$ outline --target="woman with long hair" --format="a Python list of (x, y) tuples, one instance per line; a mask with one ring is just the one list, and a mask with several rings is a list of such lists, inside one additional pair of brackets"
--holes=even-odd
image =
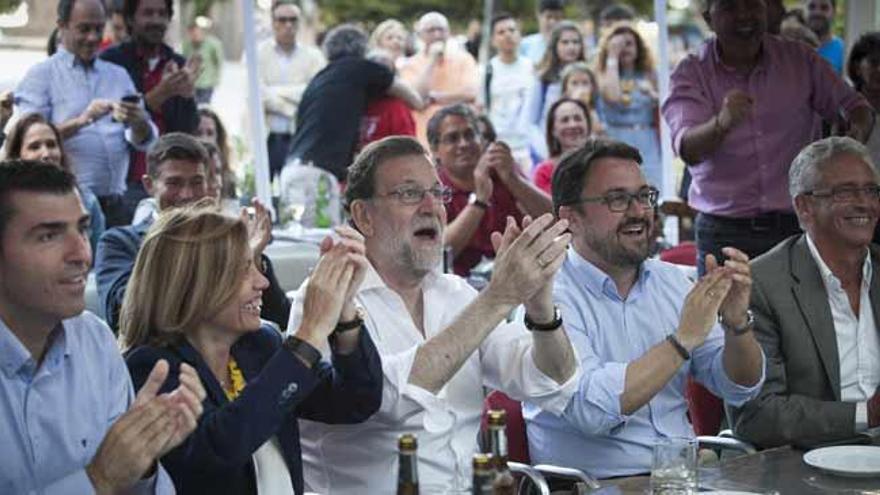
[[(207, 392), (203, 413), (194, 432), (179, 446), (160, 459), (180, 493), (297, 494), (304, 493), (297, 418), (341, 424), (362, 422), (379, 409), (381, 398), (382, 374), (379, 356), (351, 301), (367, 267), (359, 235), (351, 229), (339, 231), (346, 241), (336, 243), (328, 236), (321, 245), (323, 254), (306, 285), (302, 324), (286, 339), (274, 328), (260, 321), (261, 294), (269, 285), (254, 261), (245, 220), (216, 212), (204, 204), (172, 209), (160, 215), (144, 239), (125, 296), (120, 319), (120, 338), (135, 388), (141, 388), (154, 364), (161, 359), (169, 361), (169, 374), (161, 392), (174, 389), (182, 362), (194, 366)], [(330, 348), (330, 363), (321, 361), (321, 355)]]
[(229, 145), (227, 132), (222, 121), (214, 110), (207, 106), (202, 105), (198, 107), (198, 112), (200, 119), (196, 135), (201, 139), (213, 143), (218, 149), (220, 153), (222, 172), (222, 181), (223, 187), (221, 191), (221, 197), (227, 199), (233, 199), (237, 197), (236, 190), (236, 178), (231, 161), (231, 153)]
[(546, 127), (546, 141), (550, 157), (538, 165), (534, 172), (533, 181), (537, 187), (547, 193), (551, 195), (552, 177), (556, 166), (563, 156), (568, 153), (584, 146), (592, 133), (592, 121), (588, 107), (582, 100), (564, 97), (555, 102), (549, 109)]
[(863, 34), (852, 47), (846, 66), (847, 74), (855, 89), (865, 97), (874, 110), (874, 125), (866, 144), (870, 152), (875, 164), (880, 164), (880, 126), (877, 122), (880, 111), (880, 31), (874, 31)]
[(548, 156), (548, 151), (545, 146), (543, 131), (546, 126), (547, 110), (562, 94), (561, 75), (567, 65), (577, 62), (585, 62), (585, 54), (583, 38), (583, 33), (575, 23), (570, 21), (560, 21), (553, 28), (544, 56), (536, 68), (536, 78), (524, 108), (524, 117), (527, 125), (530, 130), (530, 143), (532, 150), (533, 160), (539, 161)]
[(636, 30), (629, 24), (620, 24), (612, 28), (601, 44), (598, 60), (599, 97), (597, 104), (597, 111), (604, 125), (607, 136), (627, 143), (637, 148), (643, 159), (643, 168), (649, 184), (662, 188), (662, 169), (657, 118), (658, 96), (653, 60), (645, 42)]
[[(61, 136), (57, 128), (39, 113), (32, 113), (24, 116), (17, 122), (7, 138), (4, 151), (6, 159), (14, 159), (37, 160), (51, 163), (69, 172), (74, 173), (68, 157), (64, 152)], [(96, 196), (86, 187), (78, 187), (83, 204), (90, 216), (89, 239), (94, 257), (98, 242), (106, 227), (105, 220), (100, 204)]]

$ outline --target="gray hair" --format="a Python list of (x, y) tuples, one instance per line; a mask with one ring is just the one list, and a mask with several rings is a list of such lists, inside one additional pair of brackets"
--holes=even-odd
[(368, 39), (366, 33), (359, 27), (353, 24), (347, 23), (333, 28), (327, 35), (323, 45), (323, 50), (328, 61), (331, 62), (340, 58), (348, 56), (363, 58), (366, 52)]
[(821, 168), (831, 163), (831, 159), (842, 154), (849, 154), (859, 157), (871, 168), (875, 176), (880, 176), (867, 148), (855, 139), (849, 137), (833, 136), (813, 142), (802, 149), (795, 158), (789, 170), (789, 191), (792, 201), (797, 196), (813, 190), (820, 184), (821, 179), (820, 174)]
[(420, 17), (416, 24), (416, 30), (420, 32), (429, 24), (439, 24), (443, 26), (448, 32), (449, 28), (449, 23), (447, 18), (441, 13), (436, 11), (432, 11), (427, 13)]
[(441, 126), (447, 117), (453, 116), (457, 116), (466, 120), (476, 134), (479, 130), (476, 114), (468, 105), (461, 103), (446, 106), (435, 112), (428, 122), (426, 131), (427, 139), (432, 151), (436, 150), (439, 145), (441, 136), (440, 131)]
[(364, 147), (353, 163), (349, 167), (347, 171), (347, 183), (344, 204), (346, 211), (350, 211), (350, 206), (353, 201), (360, 199), (366, 200), (372, 198), (375, 193), (375, 176), (376, 170), (381, 164), (396, 158), (406, 156), (423, 156), (427, 159), (427, 152), (417, 140), (407, 136), (391, 136), (371, 143)]

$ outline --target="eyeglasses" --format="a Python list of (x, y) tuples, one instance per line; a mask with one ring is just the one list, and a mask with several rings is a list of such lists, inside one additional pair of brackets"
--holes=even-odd
[(468, 143), (473, 143), (476, 139), (477, 135), (474, 129), (469, 128), (469, 129), (459, 132), (453, 132), (442, 135), (439, 140), (441, 144), (448, 145), (456, 145), (462, 138)]
[(452, 190), (442, 185), (437, 185), (428, 189), (417, 187), (403, 187), (392, 191), (383, 195), (375, 195), (379, 198), (389, 197), (397, 200), (401, 203), (407, 205), (415, 205), (421, 203), (427, 194), (431, 194), (435, 200), (439, 201), (444, 204), (450, 203), (452, 196)]
[(659, 195), (659, 191), (655, 188), (651, 187), (646, 187), (635, 193), (631, 193), (624, 191), (613, 191), (601, 196), (580, 198), (572, 203), (604, 203), (611, 212), (623, 212), (627, 210), (634, 199), (640, 206), (647, 208), (652, 208), (656, 206)]
[(290, 16), (288, 17), (275, 17), (273, 20), (278, 23), (281, 24), (285, 23), (294, 24), (298, 23), (299, 19), (298, 17), (294, 16)]
[(802, 194), (819, 198), (826, 198), (830, 197), (833, 202), (838, 203), (848, 203), (855, 202), (859, 197), (863, 195), (872, 201), (876, 201), (880, 200), (880, 185), (871, 185), (862, 187), (848, 186), (844, 186), (831, 189), (827, 191), (809, 191)]

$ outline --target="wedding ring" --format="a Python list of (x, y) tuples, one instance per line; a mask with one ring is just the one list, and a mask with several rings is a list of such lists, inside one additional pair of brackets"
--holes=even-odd
[(708, 291), (707, 293), (709, 297), (714, 299), (717, 295), (714, 291)]

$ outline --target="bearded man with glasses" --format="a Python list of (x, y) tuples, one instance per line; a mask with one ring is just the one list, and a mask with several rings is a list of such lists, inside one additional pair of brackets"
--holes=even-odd
[(756, 396), (763, 382), (764, 357), (752, 333), (748, 308), (751, 279), (747, 255), (733, 248), (724, 248), (727, 259), (722, 265), (710, 254), (707, 258), (708, 274), (694, 284), (674, 265), (648, 258), (658, 192), (646, 182), (638, 150), (622, 142), (596, 138), (563, 159), (554, 172), (552, 186), (554, 207), (560, 220), (568, 222), (573, 241), (554, 284), (554, 298), (580, 361), (582, 373), (576, 394), (561, 415), (527, 403), (524, 410), (529, 436), (529, 451), (533, 462), (576, 467), (600, 478), (645, 474), (650, 472), (653, 446), (663, 438), (695, 436), (687, 417), (686, 382), (690, 374), (720, 398), (737, 405)]
[(792, 443), (807, 444), (840, 440), (854, 436), (868, 428), (880, 426), (880, 340), (877, 329), (880, 313), (880, 279), (874, 266), (880, 258), (880, 249), (870, 241), (880, 212), (880, 175), (863, 145), (847, 137), (832, 137), (809, 144), (795, 159), (789, 171), (789, 189), (798, 219), (805, 233), (790, 237), (753, 262), (754, 279), (751, 306), (755, 316), (755, 333), (768, 359), (767, 380), (759, 396), (734, 413), (736, 433), (763, 448)]
[[(459, 276), (440, 273), (447, 216), (444, 205), (451, 197), (422, 146), (412, 137), (389, 137), (367, 145), (348, 170), (345, 202), (354, 226), (337, 230), (349, 248), (366, 256), (369, 266), (354, 298), (361, 311), (343, 315), (336, 331), (364, 327), (374, 341), (382, 359), (384, 379), (381, 409), (362, 425), (334, 425), (305, 421), (300, 424), (306, 490), (322, 493), (395, 493), (396, 443), (401, 433), (416, 433), (419, 445), (419, 482), (422, 493), (469, 493), (472, 479), (471, 458), (478, 450), (477, 440), (483, 401), (483, 387), (503, 391), (517, 400), (530, 400), (559, 415), (571, 399), (578, 375), (575, 356), (551, 297), (553, 277), (563, 262), (570, 235), (565, 233), (567, 221), (555, 221), (550, 214), (518, 224), (511, 220), (491, 237), (498, 254), (491, 282), (479, 294)], [(289, 330), (296, 329), (302, 316), (303, 289), (295, 297)], [(525, 317), (508, 323), (506, 317), (518, 305), (525, 305)]]

